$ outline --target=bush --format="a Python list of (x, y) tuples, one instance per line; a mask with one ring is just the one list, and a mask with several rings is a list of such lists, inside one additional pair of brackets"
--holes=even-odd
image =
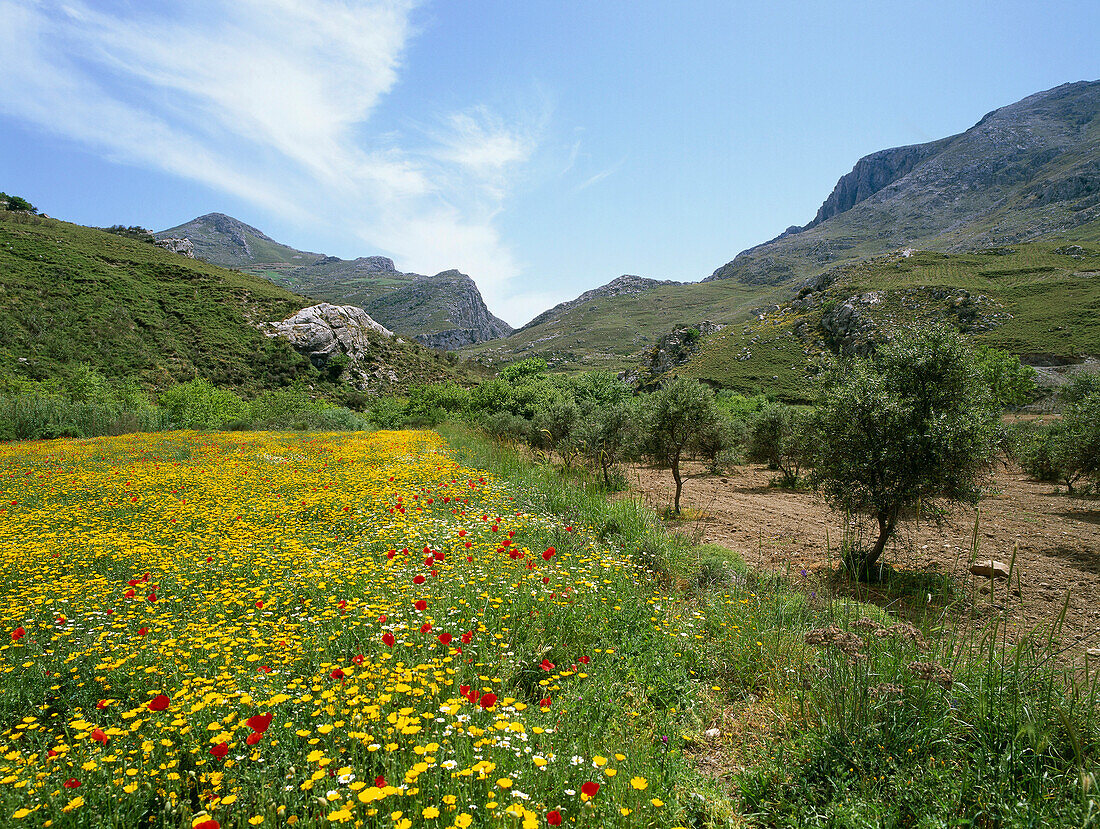
[(229, 391), (217, 388), (205, 379), (198, 379), (172, 387), (161, 395), (161, 404), (171, 428), (217, 430), (248, 423), (250, 416), (249, 406), (241, 398)]
[(871, 549), (846, 551), (846, 564), (857, 576), (868, 577), (894, 531), (904, 508), (937, 500), (977, 502), (978, 478), (993, 458), (999, 412), (987, 389), (975, 356), (957, 332), (941, 326), (900, 335), (869, 358), (848, 358), (829, 373), (814, 418), (822, 440), (816, 445), (814, 478), (834, 507), (852, 513), (868, 510), (878, 524), (878, 536)]
[(780, 484), (792, 488), (798, 487), (802, 471), (809, 461), (813, 451), (812, 418), (794, 407), (780, 403), (768, 403), (750, 421), (747, 429), (746, 452), (750, 460), (765, 463), (781, 473)]

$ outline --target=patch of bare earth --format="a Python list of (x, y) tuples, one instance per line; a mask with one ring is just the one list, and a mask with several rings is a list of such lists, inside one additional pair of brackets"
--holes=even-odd
[[(1035, 629), (1048, 634), (1069, 598), (1064, 622), (1058, 636), (1071, 658), (1100, 645), (1100, 500), (1067, 497), (1050, 484), (1038, 483), (1015, 471), (998, 470), (977, 512), (968, 506), (955, 507), (941, 523), (907, 521), (883, 557), (911, 587), (908, 591), (883, 590), (833, 579), (840, 542), (845, 533), (844, 516), (830, 510), (821, 497), (811, 492), (790, 492), (768, 486), (777, 474), (759, 465), (741, 466), (725, 474), (711, 474), (700, 464), (690, 464), (681, 502), (688, 519), (669, 522), (671, 527), (699, 542), (714, 543), (735, 551), (754, 567), (785, 573), (794, 582), (811, 587), (827, 579), (834, 586), (912, 617), (928, 613), (946, 614), (945, 621), (981, 626), (994, 615), (1007, 621), (1010, 639)], [(672, 504), (673, 484), (669, 471), (634, 465), (627, 472), (632, 491), (659, 512)], [(975, 577), (968, 571), (972, 559), (1010, 561), (1015, 551), (1015, 570), (1011, 582)], [(925, 582), (936, 597), (930, 606), (921, 585)], [(946, 575), (952, 601), (942, 603)]]

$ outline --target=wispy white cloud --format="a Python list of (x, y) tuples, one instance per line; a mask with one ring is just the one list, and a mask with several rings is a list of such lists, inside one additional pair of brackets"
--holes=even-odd
[(614, 164), (594, 174), (576, 186), (573, 190), (574, 194), (578, 193), (596, 184), (617, 172), (625, 164), (626, 158), (624, 157)]
[(242, 198), (290, 221), (336, 223), (360, 238), (367, 252), (389, 251), (404, 269), (432, 272), (455, 266), (474, 276), (489, 300), (505, 297), (521, 268), (492, 222), (538, 145), (546, 112), (508, 118), (475, 103), (460, 112), (441, 113), (431, 129), (410, 129), (411, 135), (371, 128), (372, 113), (397, 82), (407, 44), (415, 33), (410, 18), (414, 0), (197, 0), (173, 6), (67, 0), (0, 0), (0, 52), (6, 59), (0, 78), (0, 111), (91, 148), (112, 160), (166, 171)]

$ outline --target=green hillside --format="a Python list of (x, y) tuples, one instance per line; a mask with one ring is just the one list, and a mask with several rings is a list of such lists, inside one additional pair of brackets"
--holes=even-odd
[[(1100, 229), (1100, 221), (1076, 230), (1070, 238), (1024, 243), (967, 254), (928, 252), (878, 257), (832, 270), (814, 286), (776, 307), (705, 339), (697, 356), (674, 373), (708, 381), (744, 392), (768, 390), (792, 399), (806, 398), (808, 368), (824, 352), (858, 349), (861, 342), (881, 340), (899, 328), (917, 321), (947, 321), (968, 333), (979, 343), (1003, 349), (1034, 363), (1076, 362), (1087, 356), (1100, 355), (1100, 244), (1086, 241)], [(854, 311), (850, 318), (843, 320), (845, 303)]]
[[(83, 363), (110, 377), (135, 377), (154, 388), (199, 377), (247, 392), (284, 385), (295, 380), (317, 381), (317, 370), (283, 340), (267, 338), (256, 325), (285, 318), (313, 302), (257, 277), (167, 252), (150, 244), (92, 228), (20, 213), (0, 212), (0, 325), (6, 334), (0, 343), (0, 384), (64, 376)], [(394, 372), (398, 389), (413, 383), (455, 376), (457, 369), (436, 353), (416, 345), (386, 340), (379, 343), (376, 364)]]
[(486, 365), (500, 365), (531, 356), (540, 356), (555, 371), (603, 369), (623, 369), (635, 366), (661, 335), (681, 325), (692, 326), (705, 319), (722, 324), (747, 319), (750, 309), (789, 296), (789, 290), (728, 280), (702, 283), (663, 285), (635, 294), (599, 297), (576, 305), (550, 321), (520, 330), (509, 337), (464, 348), (459, 353)]

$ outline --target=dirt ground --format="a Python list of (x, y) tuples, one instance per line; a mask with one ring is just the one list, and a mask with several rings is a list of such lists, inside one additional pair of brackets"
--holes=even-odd
[[(790, 492), (768, 486), (776, 474), (759, 465), (742, 466), (723, 474), (710, 474), (700, 465), (690, 465), (681, 504), (687, 518), (668, 523), (695, 541), (717, 544), (736, 551), (752, 566), (780, 572), (811, 590), (827, 581), (835, 589), (868, 599), (906, 615), (941, 614), (946, 622), (982, 626), (993, 616), (1006, 618), (1010, 637), (1036, 629), (1048, 634), (1069, 596), (1065, 621), (1057, 636), (1071, 660), (1100, 645), (1100, 499), (1067, 497), (1050, 484), (1034, 482), (1018, 471), (998, 470), (980, 506), (977, 534), (977, 560), (994, 559), (1008, 563), (1017, 552), (1011, 584), (970, 575), (976, 515), (974, 508), (958, 507), (939, 525), (929, 520), (906, 522), (883, 557), (900, 575), (892, 590), (870, 589), (832, 577), (837, 565), (837, 549), (844, 534), (844, 516), (831, 511), (821, 497), (809, 492)], [(635, 465), (626, 471), (633, 493), (659, 512), (672, 505), (673, 483), (669, 471)]]

